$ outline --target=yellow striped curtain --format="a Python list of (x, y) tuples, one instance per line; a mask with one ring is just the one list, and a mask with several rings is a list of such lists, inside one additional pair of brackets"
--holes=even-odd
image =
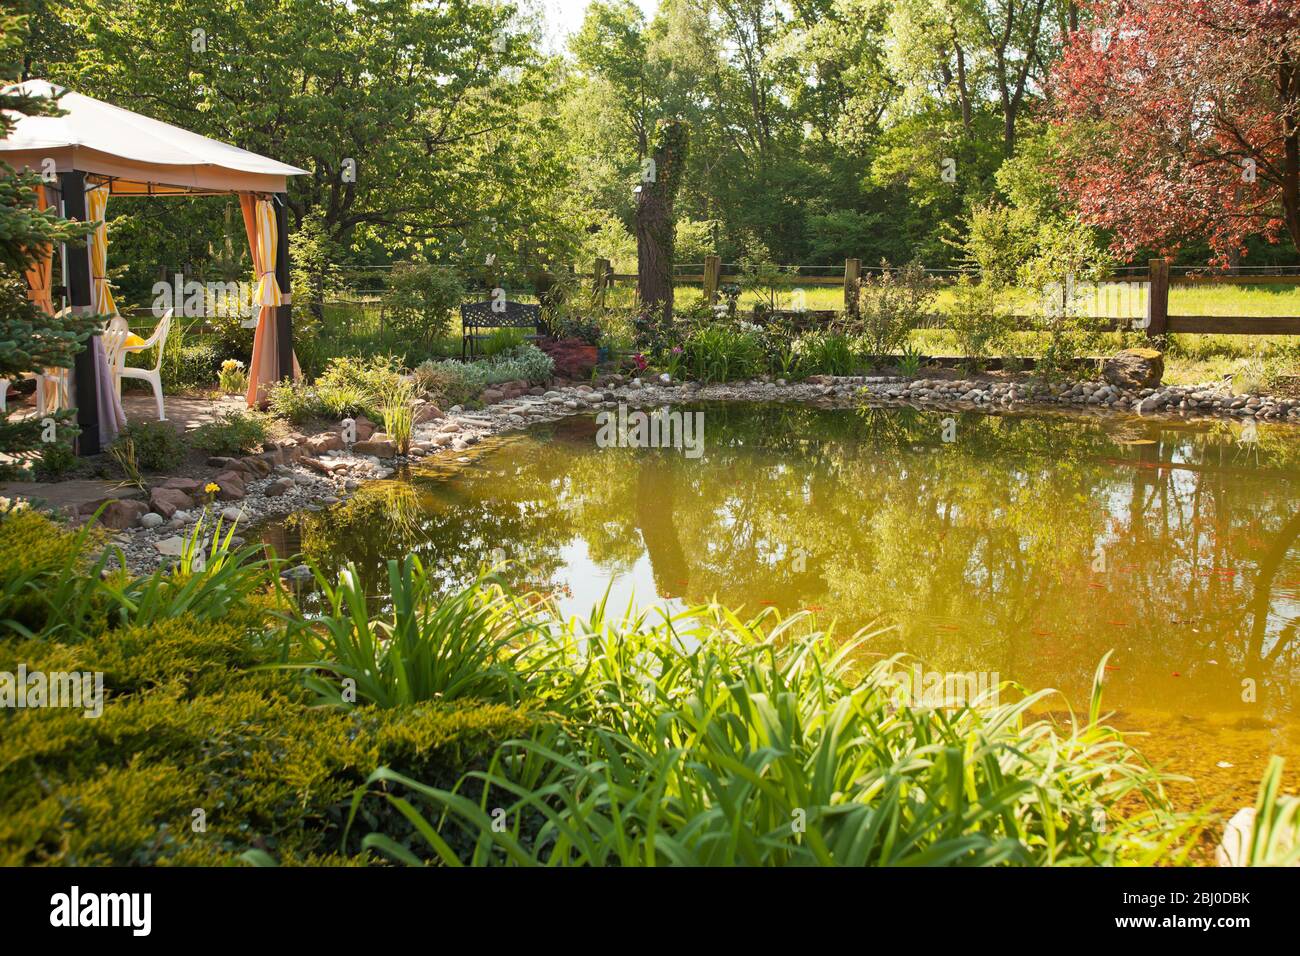
[(260, 306), (279, 306), (282, 302), (282, 294), (277, 282), (275, 272), (277, 263), (278, 235), (275, 213), (272, 202), (263, 198), (256, 203), (256, 225), (257, 253), (255, 267), (258, 272), (258, 280), (254, 299)]
[[(249, 369), (249, 385), (246, 397), (247, 404), (252, 407), (264, 400), (266, 387), (278, 380), (279, 363), (276, 312), (278, 306), (287, 303), (287, 298), (279, 288), (275, 274), (277, 261), (278, 233), (272, 200), (248, 194), (240, 194), (241, 207), (257, 279), (253, 300), (258, 309), (252, 354)], [(293, 361), (293, 373), (295, 380), (302, 376), (295, 355)]]
[(110, 190), (107, 184), (87, 189), (86, 196), (88, 218), (100, 223), (91, 235), (90, 250), (92, 281), (92, 305), (95, 313), (101, 315), (117, 315), (117, 310), (107, 278), (107, 228), (105, 217)]
[[(106, 219), (106, 208), (111, 188), (106, 184), (91, 187), (86, 190), (87, 214), (90, 220), (99, 223), (90, 237), (91, 293), (93, 312), (98, 315), (117, 315), (117, 309), (107, 280), (107, 255), (108, 241)], [(98, 403), (100, 440), (106, 445), (112, 442), (120, 430), (126, 427), (127, 422), (121, 401), (113, 382), (112, 373), (102, 340), (99, 335), (93, 335), (88, 346), (93, 352)]]

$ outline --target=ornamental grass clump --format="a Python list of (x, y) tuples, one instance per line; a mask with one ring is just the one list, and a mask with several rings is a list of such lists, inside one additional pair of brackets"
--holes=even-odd
[(406, 379), (397, 379), (386, 390), (381, 399), (380, 410), (384, 431), (395, 444), (399, 454), (406, 455), (410, 449), (414, 425), (414, 390)]
[[(806, 618), (742, 620), (720, 608), (698, 608), (657, 624), (644, 617), (614, 623), (597, 611), (589, 621), (550, 626), (531, 635), (545, 664), (528, 682), (543, 704), (566, 719), (502, 747), (487, 769), (466, 773), (454, 788), (439, 788), (382, 768), (355, 800), (353, 812), (378, 799), (407, 816), (420, 838), (401, 847), (380, 833), (363, 838), (362, 845), (400, 862), (548, 865), (1064, 865), (1136, 863), (1181, 859), (1193, 821), (1172, 814), (1157, 775), (1101, 717), (1099, 689), (1087, 715), (1059, 722), (1035, 715), (1053, 692), (1030, 694), (1011, 704), (985, 700), (951, 710), (899, 704), (900, 663), (896, 658), (865, 667), (859, 652), (869, 633), (839, 645), (824, 634), (802, 632)], [(451, 853), (452, 837), (474, 841), (470, 857)]]
[(387, 562), (389, 597), (383, 614), (373, 614), (360, 576), (351, 564), (343, 569), (334, 584), (317, 568), (312, 568), (326, 610), (317, 614), (295, 616), (290, 622), (288, 646), (297, 649), (276, 666), (304, 672), (306, 684), (322, 702), (344, 707), (359, 703), (382, 707), (397, 707), (430, 700), (450, 700), (465, 697), (510, 702), (520, 699), (536, 660), (525, 662), (523, 656), (532, 652), (538, 626), (521, 604), (489, 579), (446, 597), (439, 593), (438, 576), (413, 555), (401, 561)]
[(734, 327), (719, 324), (700, 326), (691, 331), (684, 343), (682, 365), (697, 381), (704, 383), (721, 383), (753, 377), (763, 372), (766, 366), (764, 351), (759, 329), (738, 322)]
[(332, 418), (354, 417), (363, 414), (371, 418), (377, 418), (385, 395), (401, 381), (400, 364), (396, 358), (389, 356), (375, 356), (370, 358), (350, 357), (332, 358), (315, 383), (316, 398), (325, 414)]

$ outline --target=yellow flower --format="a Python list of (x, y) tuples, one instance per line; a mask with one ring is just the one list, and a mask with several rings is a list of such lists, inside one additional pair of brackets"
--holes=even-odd
[(214, 482), (210, 482), (205, 485), (204, 490), (207, 493), (215, 493), (221, 490), (219, 485)]

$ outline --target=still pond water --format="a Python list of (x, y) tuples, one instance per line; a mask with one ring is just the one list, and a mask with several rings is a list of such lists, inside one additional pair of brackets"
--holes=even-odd
[(1300, 687), (1300, 429), (1263, 426), (1243, 436), (1242, 425), (963, 414), (925, 413), (910, 409), (823, 409), (802, 405), (697, 405), (704, 417), (703, 454), (693, 458), (672, 449), (598, 448), (595, 416), (572, 418), (482, 443), (462, 461), (428, 461), (400, 480), (368, 485), (349, 503), (266, 528), (262, 536), (282, 554), (301, 552), (331, 572), (354, 562), (371, 592), (382, 588), (384, 561), (416, 552), (453, 587), (502, 554), (524, 569), (519, 586), (554, 593), (564, 612), (585, 615), (609, 588), (612, 607), (655, 604), (676, 608), (715, 599), (732, 607), (808, 610), (843, 635), (882, 619), (898, 628), (873, 640), (873, 652), (916, 654), (929, 670), (993, 672), (1031, 688), (1055, 687), (1083, 710), (1098, 662), (1110, 650), (1104, 701), (1118, 726), (1151, 734), (1136, 743), (1153, 761), (1197, 781), (1182, 788), (1186, 800), (1229, 794), (1236, 805), (1249, 803), (1270, 753), (1288, 756), (1288, 784), (1300, 777), (1300, 731), (1293, 702)]

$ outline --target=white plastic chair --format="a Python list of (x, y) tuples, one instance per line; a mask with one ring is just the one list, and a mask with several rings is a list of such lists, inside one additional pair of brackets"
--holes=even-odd
[(105, 353), (106, 360), (116, 389), (120, 398), (120, 375), (125, 356), (124, 344), (130, 333), (129, 327), (125, 319), (119, 316), (115, 316), (104, 329), (100, 337)]
[(0, 416), (7, 415), (7, 392), (10, 384), (10, 380), (5, 378), (0, 378)]
[[(168, 309), (159, 322), (153, 333), (138, 351), (145, 351), (156, 346), (157, 350), (155, 364), (152, 369), (132, 367), (125, 364), (125, 358), (128, 353), (118, 343), (116, 355), (110, 354), (110, 365), (114, 370), (114, 378), (119, 396), (121, 392), (121, 378), (139, 379), (147, 382), (152, 386), (158, 410), (158, 420), (165, 421), (165, 414), (160, 372), (165, 345), (173, 313), (173, 309)], [(126, 330), (126, 322), (118, 315), (109, 323), (109, 330)], [(107, 352), (108, 342), (106, 332), (105, 345)], [(126, 335), (125, 331), (120, 339), (124, 341)]]

